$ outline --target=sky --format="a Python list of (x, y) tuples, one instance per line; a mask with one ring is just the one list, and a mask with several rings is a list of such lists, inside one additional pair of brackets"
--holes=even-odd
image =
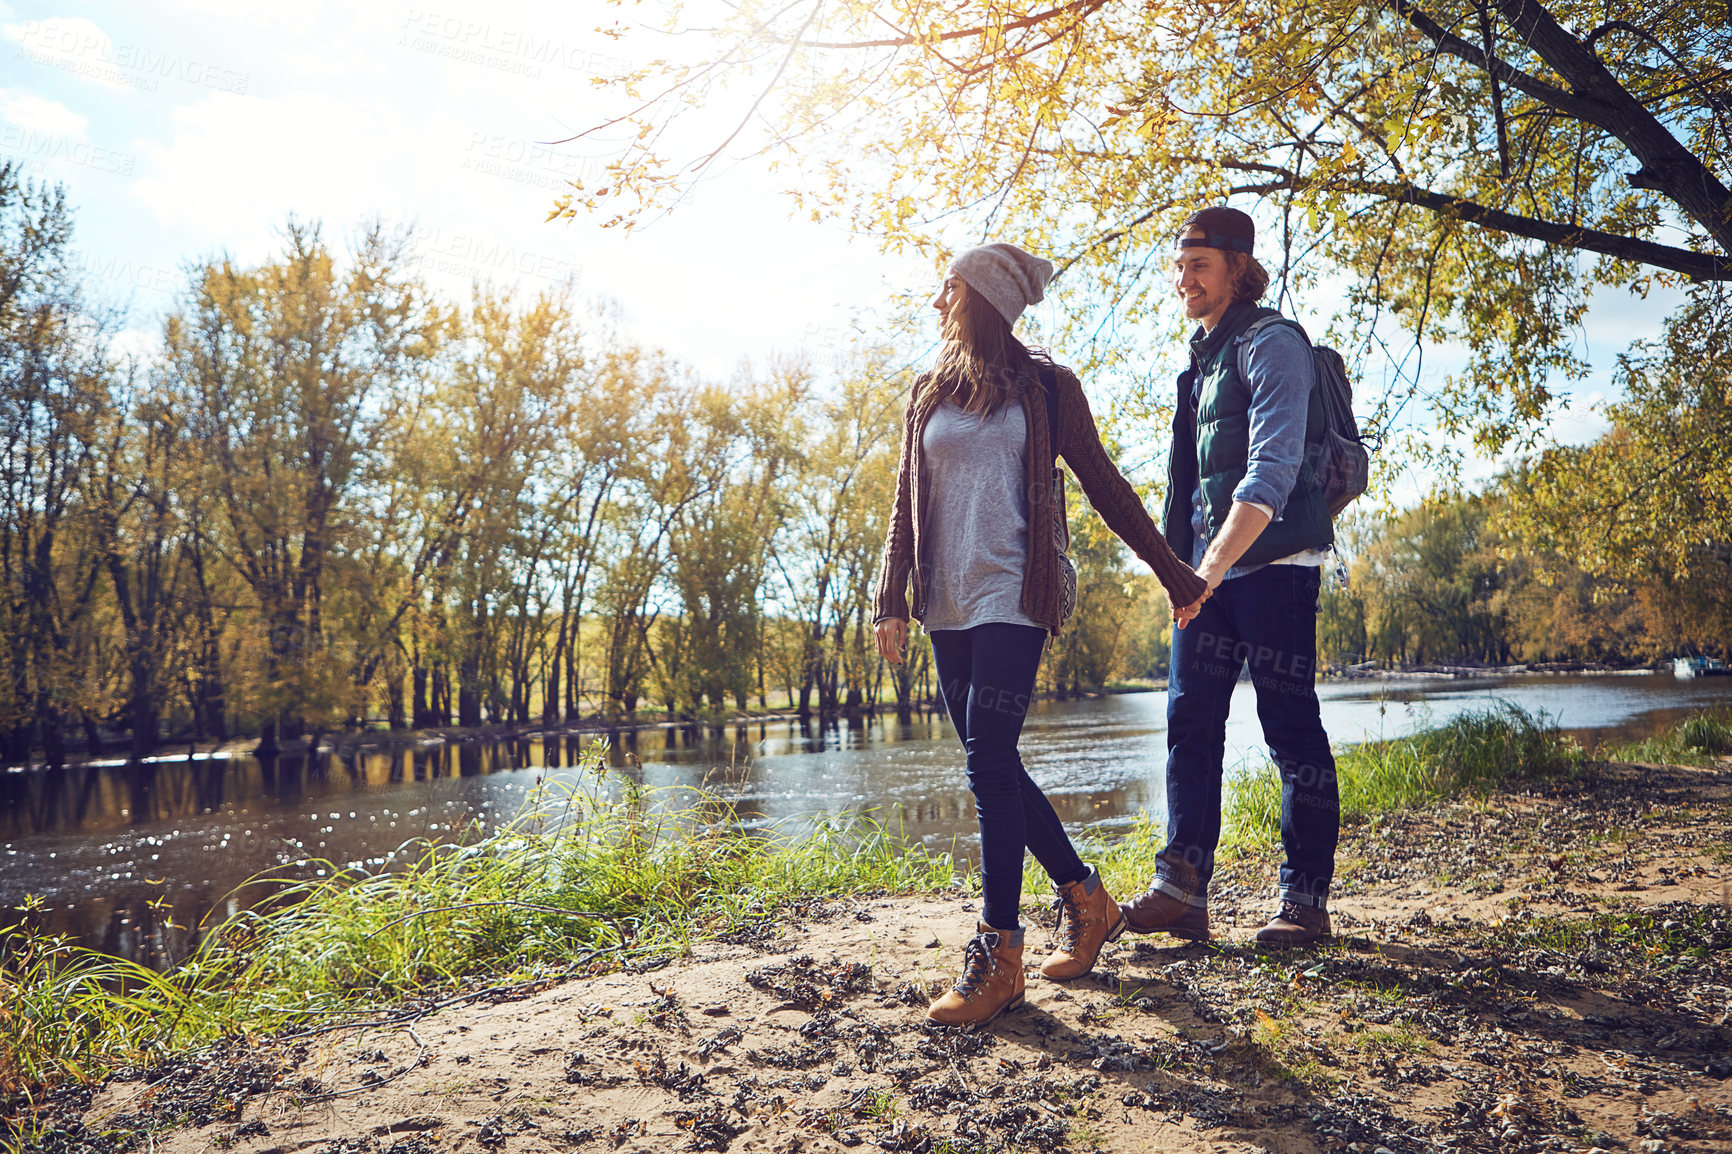
[[(547, 222), (548, 211), (568, 181), (598, 176), (595, 146), (551, 144), (597, 122), (609, 107), (591, 79), (620, 65), (625, 47), (593, 30), (621, 12), (595, 4), (500, 0), (430, 3), (231, 0), (150, 0), (42, 3), (0, 0), (0, 155), (24, 161), (36, 175), (62, 184), (77, 215), (76, 244), (91, 282), (128, 306), (130, 341), (148, 346), (195, 262), (226, 253), (246, 263), (270, 258), (290, 217), (321, 223), (331, 241), (343, 245), (370, 218), (413, 227), (427, 280), (451, 300), (462, 300), (476, 278), (529, 293), (573, 277), (580, 293), (615, 299), (629, 333), (711, 376), (724, 377), (742, 361), (804, 350), (823, 355), (892, 315), (900, 296), (921, 294), (935, 278), (929, 264), (881, 255), (871, 239), (801, 217), (780, 190), (786, 180), (761, 163), (739, 164), (701, 185), (673, 214), (628, 235), (590, 221)], [(1598, 300), (1580, 338), (1595, 371), (1572, 388), (1550, 431), (1561, 441), (1585, 442), (1606, 427), (1594, 406), (1611, 395), (1614, 357), (1635, 337), (1656, 335), (1667, 307), (1616, 293)], [(1464, 358), (1447, 347), (1427, 351), (1427, 380), (1436, 381)], [(1425, 471), (1408, 470), (1394, 491), (1401, 504), (1431, 486)], [(1469, 459), (1468, 479), (1490, 476), (1499, 462)]]
[(413, 226), (429, 283), (452, 299), (465, 298), (475, 277), (530, 291), (575, 276), (580, 293), (615, 297), (634, 334), (710, 374), (725, 375), (740, 361), (841, 337), (856, 314), (929, 281), (931, 268), (885, 259), (865, 238), (796, 218), (767, 171), (739, 168), (703, 185), (678, 211), (631, 237), (584, 220), (549, 223), (548, 212), (568, 180), (597, 175), (583, 148), (548, 145), (600, 119), (604, 106), (590, 79), (620, 65), (617, 43), (592, 31), (606, 14), (578, 4), (499, 1), (437, 4), (165, 0), (55, 4), (0, 1), (0, 152), (63, 184), (77, 213), (77, 239), (87, 274), (130, 302), (133, 324), (151, 332), (186, 281), (187, 264), (222, 253), (257, 262), (277, 251), (289, 216), (322, 223), (328, 239), (345, 243), (369, 217)]

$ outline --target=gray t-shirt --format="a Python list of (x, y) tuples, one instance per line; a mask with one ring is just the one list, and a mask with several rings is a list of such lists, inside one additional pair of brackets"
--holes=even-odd
[(1021, 611), (1021, 595), (1027, 560), (1029, 518), (1026, 485), (1027, 423), (1021, 404), (1013, 399), (984, 420), (947, 401), (936, 409), (923, 430), (921, 444), (927, 501), (925, 541), (926, 611), (923, 623), (927, 630), (962, 630), (989, 623), (1012, 623), (1045, 628)]

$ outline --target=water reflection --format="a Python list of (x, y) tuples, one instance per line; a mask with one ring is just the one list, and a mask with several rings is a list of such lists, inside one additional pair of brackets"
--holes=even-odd
[[(448, 839), (494, 828), (518, 812), (537, 780), (572, 781), (595, 739), (583, 734), (410, 745), (316, 756), (287, 752), (265, 759), (173, 755), (138, 765), (106, 762), (0, 775), (0, 906), (40, 896), (46, 923), (99, 948), (158, 964), (184, 953), (199, 922), (220, 918), (269, 893), (268, 886), (231, 894), (243, 880), (268, 869), (299, 877), (349, 867), (378, 868), (388, 853), (413, 837)], [(974, 814), (953, 732), (942, 717), (929, 713), (900, 724), (893, 718), (826, 725), (785, 721), (618, 732), (605, 754), (618, 779), (650, 787), (697, 787), (717, 795), (705, 819), (796, 830), (817, 817), (864, 812), (907, 837), (967, 856), (975, 843)], [(1550, 713), (1588, 740), (1640, 736), (1706, 705), (1732, 701), (1732, 677), (1679, 684), (1668, 677), (1557, 677), (1463, 682), (1330, 684), (1323, 689), (1326, 725), (1338, 743), (1401, 733), (1504, 698)], [(1030, 719), (1023, 747), (1029, 767), (1072, 832), (1116, 833), (1162, 805), (1165, 695), (1146, 694), (1040, 705)], [(1230, 761), (1256, 756), (1260, 742), (1248, 686), (1241, 686), (1229, 729)]]

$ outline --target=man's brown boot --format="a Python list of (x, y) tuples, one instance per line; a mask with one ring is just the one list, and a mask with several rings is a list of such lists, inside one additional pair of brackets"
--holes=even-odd
[(955, 986), (930, 1005), (927, 1016), (931, 1021), (946, 1025), (981, 1025), (990, 1022), (1004, 1012), (1022, 1005), (1026, 981), (1024, 973), (1022, 931), (1008, 932), (995, 930), (981, 923), (978, 934), (965, 944), (963, 970)]
[(1330, 920), (1326, 909), (1283, 900), (1278, 914), (1255, 935), (1255, 942), (1261, 946), (1292, 947), (1310, 945), (1331, 936)]
[(1092, 868), (1086, 878), (1066, 885), (1054, 887), (1057, 897), (1054, 903), (1059, 915), (1057, 949), (1041, 964), (1040, 973), (1050, 979), (1064, 981), (1079, 977), (1091, 971), (1104, 944), (1118, 939), (1125, 927), (1124, 916), (1101, 882), (1098, 871)]
[(1194, 906), (1157, 889), (1150, 889), (1129, 902), (1118, 905), (1125, 918), (1126, 929), (1133, 933), (1144, 934), (1163, 932), (1188, 940), (1206, 941), (1211, 937), (1206, 907)]

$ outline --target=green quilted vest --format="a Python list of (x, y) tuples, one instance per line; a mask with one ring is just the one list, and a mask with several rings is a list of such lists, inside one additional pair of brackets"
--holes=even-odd
[[(1248, 470), (1250, 389), (1237, 369), (1237, 339), (1252, 322), (1279, 312), (1241, 302), (1234, 304), (1206, 339), (1194, 346), (1195, 372), (1202, 374), (1194, 412), (1191, 407), (1193, 372), (1180, 374), (1163, 525), (1169, 545), (1181, 559), (1189, 560), (1194, 556), (1191, 495), (1200, 482), (1205, 511), (1205, 543), (1217, 536), (1230, 511), (1234, 493)], [(1320, 395), (1314, 387), (1308, 404), (1305, 457), (1282, 515), (1265, 529), (1237, 564), (1257, 564), (1333, 543), (1332, 522), (1319, 480), (1312, 466), (1324, 426)]]

